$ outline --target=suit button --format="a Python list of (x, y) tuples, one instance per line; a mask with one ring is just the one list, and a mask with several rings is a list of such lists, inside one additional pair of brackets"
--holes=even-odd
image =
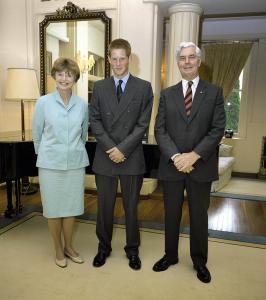
[(124, 129), (128, 129), (128, 126), (125, 126)]

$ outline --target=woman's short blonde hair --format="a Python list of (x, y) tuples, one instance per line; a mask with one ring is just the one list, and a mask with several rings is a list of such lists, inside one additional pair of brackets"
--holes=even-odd
[(79, 80), (80, 76), (80, 70), (78, 64), (73, 60), (69, 58), (65, 58), (61, 57), (63, 58), (58, 58), (54, 63), (51, 71), (51, 75), (55, 80), (55, 73), (58, 72), (66, 71), (74, 75), (75, 81), (76, 82)]

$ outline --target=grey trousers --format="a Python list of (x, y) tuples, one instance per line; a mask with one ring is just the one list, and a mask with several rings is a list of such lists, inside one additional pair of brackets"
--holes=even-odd
[(207, 263), (208, 253), (208, 211), (210, 200), (210, 196), (211, 182), (196, 182), (187, 176), (186, 179), (177, 181), (163, 181), (164, 200), (165, 210), (165, 252), (169, 261), (175, 261), (178, 257), (178, 249), (179, 237), (180, 223), (182, 216), (182, 209), (184, 198), (184, 189), (186, 189), (188, 197), (188, 201), (190, 222), (190, 254), (194, 265), (204, 265)]
[(118, 177), (120, 180), (123, 204), (125, 212), (126, 232), (126, 242), (125, 251), (129, 256), (138, 254), (138, 248), (140, 244), (140, 238), (138, 221), (137, 216), (137, 207), (139, 199), (140, 190), (143, 182), (143, 175), (121, 175), (113, 177), (95, 174), (97, 190), (98, 202), (96, 233), (99, 241), (98, 251), (103, 252), (108, 255), (112, 251), (111, 244), (113, 229), (114, 208), (116, 199), (116, 195), (118, 182)]

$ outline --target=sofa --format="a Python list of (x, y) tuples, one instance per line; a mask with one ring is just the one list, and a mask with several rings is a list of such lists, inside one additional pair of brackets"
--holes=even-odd
[(219, 178), (218, 180), (213, 182), (211, 188), (211, 192), (216, 192), (220, 190), (230, 181), (234, 163), (235, 163), (235, 159), (232, 155), (232, 151), (233, 147), (222, 143), (219, 148), (218, 169)]
[[(157, 179), (149, 178), (144, 178), (142, 187), (140, 193), (141, 196), (148, 196), (156, 189), (158, 184), (158, 180)], [(96, 191), (95, 175), (86, 175), (85, 178), (85, 188), (90, 191)], [(120, 193), (121, 193), (121, 189), (120, 184), (119, 182), (117, 192)]]

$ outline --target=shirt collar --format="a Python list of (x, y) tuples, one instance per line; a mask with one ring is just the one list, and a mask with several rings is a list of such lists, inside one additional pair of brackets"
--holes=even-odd
[(117, 77), (113, 76), (115, 82), (115, 86), (117, 86), (119, 82), (119, 80), (122, 80), (124, 82), (122, 83), (126, 85), (127, 82), (129, 78), (130, 74), (129, 72), (128, 74), (124, 76), (125, 77), (118, 79), (120, 78), (115, 78)]
[(68, 110), (74, 105), (75, 105), (76, 101), (76, 97), (74, 95), (72, 90), (72, 94), (69, 101), (68, 105), (66, 107), (62, 99), (61, 98), (59, 91), (56, 89), (54, 93), (55, 93), (55, 97), (56, 101), (62, 105), (62, 106)]
[(188, 82), (191, 81), (193, 82), (193, 86), (196, 87), (197, 87), (197, 86), (199, 82), (199, 76), (195, 77), (193, 80), (189, 80), (189, 81), (185, 79), (182, 78), (182, 86), (185, 88), (189, 87), (188, 86)]

